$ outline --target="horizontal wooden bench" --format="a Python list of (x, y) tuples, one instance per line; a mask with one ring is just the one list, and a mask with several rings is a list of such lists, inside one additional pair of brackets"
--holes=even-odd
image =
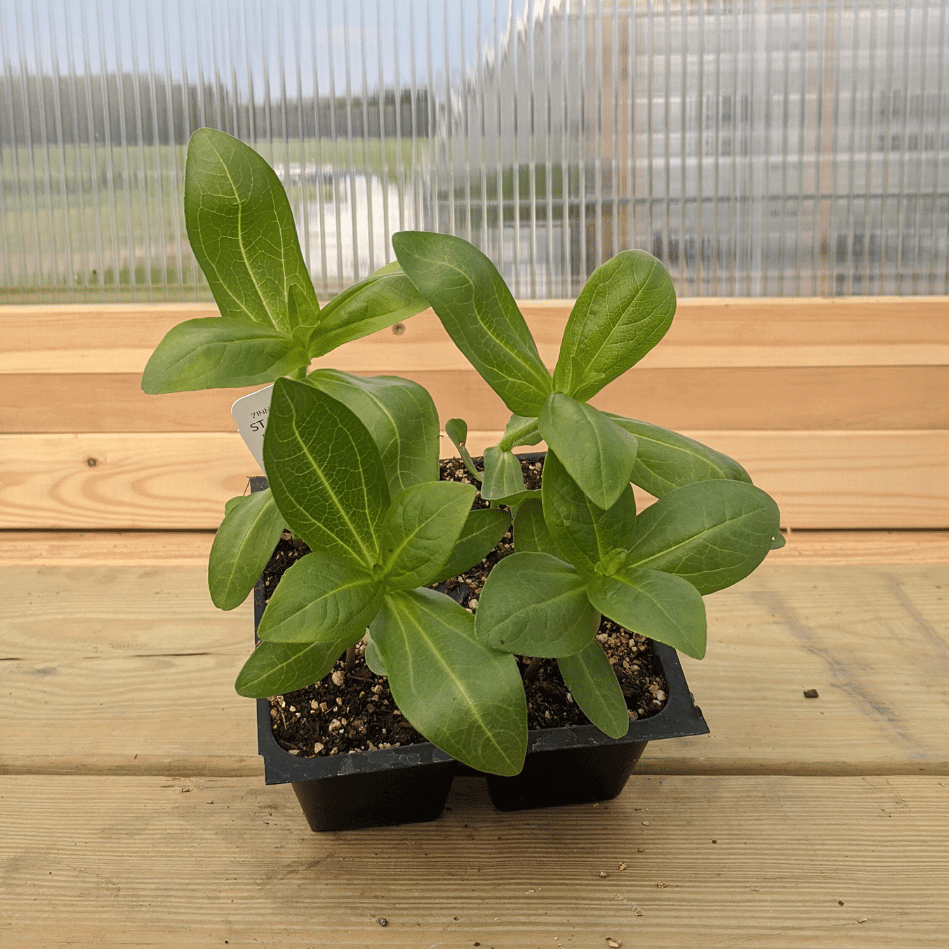
[[(593, 399), (597, 406), (688, 433), (741, 460), (757, 482), (779, 500), (786, 528), (801, 529), (940, 529), (949, 527), (949, 305), (945, 298), (818, 300), (683, 300), (667, 338), (639, 364)], [(0, 352), (0, 529), (214, 529), (219, 522), (225, 499), (239, 493), (258, 468), (239, 440), (228, 408), (248, 390), (217, 390), (149, 397), (140, 392), (139, 378), (147, 357), (170, 326), (185, 319), (215, 312), (211, 305), (3, 307)], [(506, 409), (455, 348), (432, 313), (426, 311), (394, 329), (347, 345), (317, 362), (363, 374), (399, 374), (424, 384), (434, 396), (441, 419), (465, 417), (475, 451), (496, 440), (507, 416)], [(552, 367), (570, 304), (551, 302), (522, 305), (543, 357)]]
[[(712, 735), (651, 744), (622, 796), (600, 805), (500, 815), (476, 779), (456, 781), (445, 816), (432, 824), (324, 835), (310, 835), (289, 788), (264, 787), (251, 706), (231, 685), (251, 645), (251, 605), (224, 614), (212, 607), (205, 584), (207, 555), (226, 499), (241, 492), (257, 466), (235, 433), (228, 407), (244, 390), (145, 397), (138, 383), (147, 355), (171, 324), (214, 310), (206, 305), (0, 308), (0, 697), (0, 947), (155, 946), (417, 947), (721, 946), (912, 949), (945, 945), (949, 766), (949, 406), (949, 300), (683, 301), (666, 343), (597, 399), (599, 405), (690, 433), (738, 458), (780, 502), (790, 542), (743, 583), (707, 598), (711, 642), (707, 659), (682, 663)], [(506, 412), (454, 349), (431, 314), (420, 314), (401, 327), (338, 350), (329, 363), (355, 372), (404, 374), (429, 386), (443, 419), (467, 417), (475, 451), (496, 440)], [(545, 359), (552, 364), (568, 304), (523, 304)]]

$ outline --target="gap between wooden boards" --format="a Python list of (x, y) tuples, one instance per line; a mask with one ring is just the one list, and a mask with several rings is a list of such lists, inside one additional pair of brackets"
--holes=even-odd
[[(263, 762), (258, 756), (180, 756), (172, 758), (158, 755), (97, 755), (93, 757), (77, 755), (28, 756), (16, 755), (0, 755), (0, 775), (17, 776), (110, 776), (133, 777), (162, 776), (188, 778), (258, 778), (263, 785)], [(932, 777), (949, 775), (949, 761), (888, 760), (856, 762), (848, 761), (825, 761), (751, 762), (745, 759), (686, 757), (649, 757), (648, 750), (634, 768), (637, 774), (654, 776), (761, 777), (782, 777), (852, 778), (882, 776)], [(248, 710), (248, 729), (252, 728), (253, 711)]]
[[(214, 537), (214, 531), (54, 531), (24, 529), (0, 531), (0, 566), (87, 566), (108, 565), (141, 566), (202, 566), (206, 564)], [(949, 531), (836, 531), (802, 530), (789, 532), (787, 546), (768, 555), (768, 562), (779, 564), (868, 564), (949, 563)]]

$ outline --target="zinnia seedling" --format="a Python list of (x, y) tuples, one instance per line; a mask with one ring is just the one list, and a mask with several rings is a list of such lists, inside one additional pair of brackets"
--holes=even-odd
[[(601, 617), (700, 659), (706, 650), (706, 616), (702, 597), (745, 578), (781, 540), (778, 508), (738, 463), (706, 446), (659, 426), (601, 411), (589, 403), (600, 390), (634, 366), (666, 334), (676, 309), (672, 282), (659, 261), (642, 251), (624, 251), (592, 273), (569, 315), (554, 371), (548, 370), (514, 299), (494, 265), (470, 243), (447, 235), (405, 231), (392, 238), (397, 260), (320, 308), (302, 258), (289, 205), (277, 177), (260, 156), (225, 134), (203, 128), (189, 145), (185, 201), (189, 237), (222, 316), (188, 321), (169, 331), (146, 366), (142, 387), (148, 392), (275, 383), (263, 447), (268, 490), (229, 501), (210, 556), (209, 583), (214, 604), (229, 610), (245, 600), (286, 527), (311, 547), (278, 584), (257, 631), (261, 642), (237, 677), (240, 694), (262, 697), (302, 688), (327, 675), (341, 654), (365, 637), (368, 665), (389, 679), (392, 695), (411, 725), (444, 751), (479, 770), (512, 775), (522, 768), (527, 740), (525, 695), (515, 656), (555, 658), (568, 687), (589, 720), (610, 736), (625, 735), (630, 720), (616, 677), (596, 637)], [(512, 413), (500, 442), (486, 450), (481, 470), (467, 451), (465, 421), (449, 419), (444, 426), (491, 507), (473, 511), (474, 487), (438, 481), (439, 425), (434, 402), (421, 385), (393, 376), (364, 378), (328, 368), (306, 374), (312, 359), (430, 306), (460, 350)], [(478, 563), (512, 526), (515, 552), (494, 565), (475, 616), (432, 587)], [(540, 491), (526, 489), (514, 449), (544, 441), (548, 447)], [(658, 500), (637, 512), (634, 483)]]

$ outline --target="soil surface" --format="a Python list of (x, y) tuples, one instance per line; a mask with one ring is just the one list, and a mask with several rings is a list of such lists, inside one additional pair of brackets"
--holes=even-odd
[[(364, 663), (364, 643), (359, 643), (352, 667), (346, 672), (344, 655), (328, 676), (312, 686), (270, 699), (275, 740), (292, 754), (308, 757), (338, 754), (425, 742), (396, 707), (384, 676), (375, 675)], [(632, 719), (651, 717), (665, 707), (666, 687), (651, 642), (603, 617), (597, 637), (615, 669)], [(529, 729), (538, 729), (591, 724), (573, 700), (560, 675), (555, 660), (546, 659), (535, 665), (525, 682)], [(480, 564), (440, 587), (475, 613), (482, 585), (493, 564), (514, 550), (510, 530), (498, 545)], [(267, 599), (285, 570), (309, 550), (304, 543), (284, 533), (263, 576)], [(475, 483), (458, 458), (441, 462), (441, 479)], [(521, 461), (527, 487), (539, 488), (543, 460)], [(529, 658), (517, 657), (523, 673), (528, 670)], [(477, 496), (475, 507), (489, 506)]]

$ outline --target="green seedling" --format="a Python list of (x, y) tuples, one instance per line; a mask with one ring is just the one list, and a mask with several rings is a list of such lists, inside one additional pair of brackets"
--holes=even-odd
[[(381, 269), (320, 307), (301, 250), (289, 202), (276, 173), (257, 152), (224, 132), (204, 127), (193, 134), (187, 152), (184, 204), (187, 232), (194, 254), (209, 284), (221, 316), (188, 320), (172, 328), (156, 347), (143, 372), (142, 389), (149, 394), (269, 384), (282, 377), (304, 378), (311, 361), (346, 343), (403, 321), (428, 306), (395, 262)], [(271, 555), (285, 526), (269, 489), (254, 496), (230, 500), (211, 551), (209, 581), (213, 602), (221, 609), (233, 609), (246, 599)], [(385, 440), (393, 418), (418, 410), (434, 415), (434, 407), (424, 390), (402, 380), (366, 379), (321, 369), (308, 377), (344, 401)]]
[[(676, 300), (671, 280), (659, 261), (642, 251), (624, 251), (594, 271), (578, 297), (567, 322), (553, 374), (544, 366), (526, 323), (503, 279), (486, 256), (458, 237), (407, 231), (392, 238), (403, 271), (430, 303), (451, 338), (513, 414), (499, 444), (485, 450), (481, 496), (514, 504), (514, 554), (496, 564), (480, 597), (475, 628), (480, 642), (521, 655), (556, 659), (566, 683), (591, 721), (612, 737), (626, 734), (629, 716), (617, 680), (596, 638), (602, 614), (624, 627), (701, 659), (706, 650), (706, 616), (702, 596), (733, 584), (749, 574), (781, 540), (778, 508), (735, 461), (697, 442), (651, 424), (601, 411), (588, 403), (603, 387), (627, 371), (657, 344), (672, 323)], [(540, 498), (526, 496), (515, 448), (542, 440), (548, 445)], [(656, 496), (657, 502), (638, 515), (631, 482)]]
[[(238, 692), (262, 698), (301, 688), (319, 680), (362, 639), (369, 668), (388, 677), (393, 697), (410, 724), (445, 752), (482, 771), (515, 775), (523, 766), (527, 740), (525, 695), (516, 657), (555, 659), (577, 703), (595, 725), (614, 738), (626, 734), (630, 719), (617, 679), (597, 638), (602, 617), (700, 659), (706, 652), (705, 596), (745, 578), (781, 541), (778, 507), (737, 462), (705, 445), (656, 425), (602, 411), (590, 400), (649, 353), (669, 328), (677, 305), (670, 277), (658, 260), (641, 251), (624, 251), (592, 273), (570, 314), (552, 373), (544, 363), (523, 316), (495, 266), (470, 243), (447, 235), (405, 231), (392, 238), (397, 260), (320, 308), (302, 258), (286, 194), (265, 160), (233, 138), (206, 128), (195, 133), (189, 148), (185, 200), (188, 234), (222, 315), (175, 326), (159, 344), (142, 377), (147, 393), (275, 383), (263, 447), (268, 490), (229, 501), (210, 556), (209, 583), (214, 604), (229, 610), (245, 600), (285, 528), (312, 549), (287, 571), (271, 597), (258, 629), (259, 644), (237, 677)], [(362, 378), (334, 368), (307, 372), (312, 359), (431, 306), (450, 337), (512, 413), (499, 443), (486, 449), (480, 470), (465, 445), (468, 426), (459, 418), (444, 426), (489, 507), (478, 508), (473, 485), (439, 481), (439, 424), (435, 404), (422, 386), (394, 376)], [(435, 588), (481, 561), (512, 525), (515, 551), (493, 566), (474, 615)], [(526, 489), (516, 447), (547, 443), (541, 490)], [(657, 500), (638, 511), (633, 484)]]
[(374, 666), (388, 676), (390, 689), (401, 711), (421, 734), (459, 760), (481, 770), (502, 774), (519, 773), (526, 750), (526, 702), (514, 655), (481, 642), (475, 634), (473, 615), (445, 594), (427, 588), (476, 564), (494, 547), (508, 527), (510, 518), (498, 511), (471, 511), (475, 486), (437, 480), (437, 422), (434, 431), (436, 478), (425, 478), (412, 442), (401, 442), (387, 466), (373, 436), (359, 418), (342, 403), (309, 384), (280, 379), (276, 384), (264, 444), (265, 466), (275, 502), (291, 530), (313, 549), (287, 570), (270, 599), (257, 630), (261, 642), (237, 678), (237, 690), (245, 696), (263, 697), (303, 688), (327, 675), (341, 654), (368, 634)]

